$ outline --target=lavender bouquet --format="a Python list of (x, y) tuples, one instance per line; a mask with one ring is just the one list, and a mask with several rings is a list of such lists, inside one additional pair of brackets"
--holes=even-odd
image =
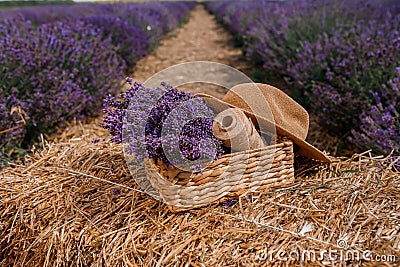
[[(214, 135), (212, 129), (212, 111), (204, 103), (202, 99), (191, 94), (179, 90), (165, 83), (161, 83), (161, 87), (153, 88), (147, 88), (138, 83), (132, 83), (132, 78), (126, 78), (130, 87), (126, 92), (121, 94), (119, 99), (109, 95), (104, 102), (104, 118), (101, 126), (109, 130), (111, 134), (111, 142), (125, 144), (125, 152), (135, 156), (140, 159), (147, 157), (170, 166), (177, 166), (175, 149), (183, 156), (185, 160), (193, 163), (191, 170), (200, 171), (200, 166), (196, 161), (204, 158), (213, 160), (222, 155), (224, 151), (221, 143)], [(129, 132), (125, 137), (123, 133)], [(208, 140), (208, 144), (203, 141)]]

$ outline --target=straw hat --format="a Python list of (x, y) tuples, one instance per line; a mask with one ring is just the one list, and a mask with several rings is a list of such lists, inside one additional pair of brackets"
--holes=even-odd
[(258, 126), (261, 132), (265, 132), (265, 128), (276, 127), (276, 134), (288, 137), (298, 148), (297, 153), (311, 159), (327, 162), (332, 162), (326, 155), (312, 145), (305, 141), (308, 133), (309, 123), (309, 115), (305, 109), (286, 94), (280, 90), (270, 85), (257, 83), (247, 83), (237, 85), (231, 88), (221, 100), (206, 94), (196, 94), (205, 100), (208, 105), (218, 112), (230, 107), (236, 107), (242, 109), (248, 117), (252, 119), (253, 123)]

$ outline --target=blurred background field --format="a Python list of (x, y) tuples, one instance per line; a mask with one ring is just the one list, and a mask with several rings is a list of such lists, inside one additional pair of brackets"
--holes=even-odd
[(45, 5), (33, 7), (24, 7), (0, 10), (0, 113), (2, 117), (0, 124), (0, 165), (11, 159), (23, 155), (41, 134), (47, 135), (54, 132), (55, 127), (74, 119), (82, 119), (88, 116), (100, 115), (102, 103), (105, 96), (119, 92), (118, 84), (127, 74), (131, 72), (137, 61), (155, 49), (164, 34), (184, 23), (194, 3), (158, 2), (145, 3), (78, 4), (70, 5)]
[[(156, 0), (100, 0), (0, 0), (0, 8), (6, 8), (21, 7), (28, 6), (51, 5), (65, 5), (79, 3), (98, 3), (102, 4), (106, 3), (129, 2), (160, 2)], [(189, 2), (191, 1), (189, 0), (181, 0), (180, 2), (184, 1)], [(174, 1), (172, 0), (163, 0), (166, 1)]]
[(259, 66), (254, 78), (262, 82), (273, 83), (277, 81), (283, 88), (306, 108), (318, 125), (323, 127), (328, 135), (337, 139), (336, 145), (339, 150), (346, 149), (351, 152), (372, 149), (375, 153), (388, 154), (392, 152), (398, 156), (400, 152), (400, 91), (399, 87), (400, 73), (400, 1), (334, 1), (258, 1), (242, 2), (226, 1), (206, 3), (206, 7), (234, 34), (237, 45), (243, 48), (245, 58)]

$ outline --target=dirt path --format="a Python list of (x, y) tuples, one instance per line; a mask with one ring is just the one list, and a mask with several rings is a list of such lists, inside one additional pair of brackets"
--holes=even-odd
[[(191, 11), (189, 21), (185, 25), (170, 32), (162, 41), (155, 51), (138, 62), (130, 76), (134, 81), (143, 82), (158, 72), (176, 64), (193, 61), (209, 61), (221, 63), (231, 66), (248, 75), (251, 71), (251, 66), (242, 57), (242, 50), (233, 46), (232, 37), (221, 25), (217, 23), (214, 17), (208, 13), (202, 5), (198, 5)], [(107, 138), (108, 132), (100, 127), (101, 115), (97, 118), (93, 119), (86, 123), (72, 122), (68, 127), (58, 130), (59, 133), (52, 136), (50, 140), (54, 142), (70, 142), (79, 141), (87, 138), (92, 139)], [(227, 91), (223, 88), (206, 86), (198, 84), (182, 88), (194, 92), (206, 92), (215, 96), (220, 97)]]
[(198, 5), (191, 13), (190, 21), (182, 27), (177, 29), (172, 32), (162, 41), (162, 45), (157, 48), (156, 53), (148, 56), (139, 61), (134, 71), (132, 76), (135, 80), (143, 82), (154, 74), (166, 68), (176, 64), (192, 61), (210, 61), (222, 63), (233, 67), (247, 74), (251, 69), (248, 63), (242, 59), (242, 52), (240, 48), (235, 48), (231, 42), (232, 37), (221, 25), (216, 22), (215, 18), (206, 11), (202, 5)]
[[(165, 36), (161, 43), (154, 52), (139, 61), (130, 76), (134, 81), (143, 82), (155, 74), (171, 66), (181, 63), (195, 61), (206, 61), (222, 63), (232, 67), (251, 77), (251, 72), (253, 67), (250, 63), (243, 59), (241, 48), (234, 47), (232, 40), (232, 35), (223, 28), (216, 20), (214, 16), (208, 13), (202, 5), (198, 5), (191, 11), (189, 21), (182, 27), (174, 30)], [(54, 142), (71, 142), (71, 139), (79, 141), (83, 138), (98, 139), (103, 139), (108, 137), (108, 132), (99, 126), (102, 119), (101, 113), (98, 118), (92, 119), (85, 123), (73, 122), (70, 125), (59, 130), (57, 134), (52, 135), (49, 139)], [(308, 141), (320, 148), (331, 152), (335, 152), (336, 142), (337, 138), (332, 137), (327, 132), (312, 121), (308, 136)], [(201, 92), (210, 94), (215, 96), (221, 98), (226, 91), (224, 88), (207, 84), (196, 84), (180, 87), (180, 89), (190, 91), (196, 93)], [(271, 84), (275, 85), (276, 81), (272, 80)], [(216, 72), (215, 75), (221, 75), (221, 73)], [(276, 86), (282, 87), (279, 82)]]
[[(141, 82), (145, 81), (155, 74), (171, 66), (181, 63), (195, 61), (208, 61), (221, 63), (231, 66), (244, 73), (250, 77), (253, 66), (243, 58), (241, 48), (234, 47), (231, 34), (224, 29), (216, 20), (215, 17), (209, 14), (202, 5), (198, 5), (191, 11), (189, 21), (182, 27), (174, 30), (164, 37), (161, 43), (154, 52), (139, 61), (130, 76), (136, 81)], [(108, 132), (99, 126), (102, 117), (101, 114), (98, 118), (92, 119), (85, 123), (73, 122), (67, 127), (59, 130), (57, 134), (53, 135), (49, 139), (54, 142), (71, 142), (71, 139), (79, 141), (83, 138), (98, 139), (108, 138)], [(334, 153), (336, 138), (330, 137), (328, 133), (319, 127), (316, 123), (312, 122), (308, 137), (308, 141), (320, 148)], [(189, 86), (185, 86), (179, 89), (187, 90), (195, 93), (200, 92), (204, 92), (221, 98), (226, 91), (225, 88), (203, 84), (194, 84)], [(271, 84), (275, 84), (273, 80)]]

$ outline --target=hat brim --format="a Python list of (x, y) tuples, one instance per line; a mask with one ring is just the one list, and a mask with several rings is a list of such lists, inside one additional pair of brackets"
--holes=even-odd
[(207, 94), (199, 93), (195, 95), (205, 100), (206, 104), (212, 108), (217, 112), (223, 111), (226, 107), (237, 108), (241, 109), (252, 121), (254, 124), (258, 125), (260, 129), (267, 128), (273, 126), (276, 128), (276, 133), (279, 135), (285, 136), (292, 140), (294, 144), (298, 145), (298, 150), (296, 153), (305, 157), (323, 162), (331, 162), (331, 159), (321, 151), (304, 140), (298, 137), (286, 129), (263, 117), (257, 115), (253, 113), (225, 102), (213, 96)]

